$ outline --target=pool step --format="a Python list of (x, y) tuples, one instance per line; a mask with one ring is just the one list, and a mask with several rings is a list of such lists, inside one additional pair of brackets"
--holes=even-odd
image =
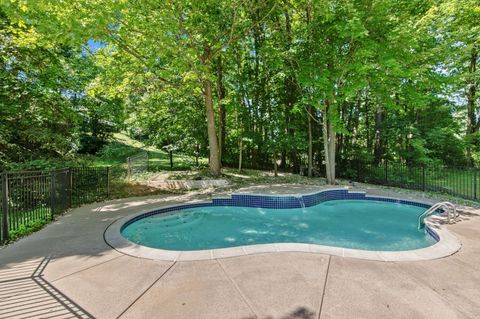
[(437, 213), (442, 210), (447, 213), (447, 221), (450, 225), (452, 221), (455, 223), (457, 219), (458, 215), (457, 210), (455, 205), (449, 202), (440, 202), (433, 205), (425, 211), (420, 215), (418, 217), (418, 229), (421, 229), (424, 225), (424, 220), (429, 217), (429, 216)]

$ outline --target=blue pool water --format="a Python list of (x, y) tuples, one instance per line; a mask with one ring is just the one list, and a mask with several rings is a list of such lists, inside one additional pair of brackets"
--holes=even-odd
[(331, 200), (311, 207), (294, 209), (273, 209), (227, 206), (210, 206), (187, 209), (167, 214), (158, 214), (138, 220), (126, 226), (122, 231), (122, 235), (127, 239), (138, 244), (150, 247), (171, 250), (199, 250), (270, 243), (306, 243), (357, 249), (392, 251), (410, 250), (429, 246), (437, 242), (423, 229), (418, 229), (417, 218), (426, 208), (388, 202), (365, 200)]

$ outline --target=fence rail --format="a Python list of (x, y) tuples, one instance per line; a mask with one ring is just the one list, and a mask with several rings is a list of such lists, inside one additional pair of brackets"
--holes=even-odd
[(475, 201), (480, 199), (480, 193), (479, 180), (480, 176), (478, 168), (464, 167), (451, 167), (436, 165), (413, 166), (402, 163), (385, 161), (377, 164), (359, 161), (350, 161), (339, 165), (338, 173), (338, 177), (349, 179), (360, 182), (390, 186), (395, 186), (408, 189), (446, 193), (455, 196)]
[(0, 195), (0, 242), (4, 242), (15, 237), (23, 231), (40, 226), (53, 219), (56, 215), (64, 212), (70, 208), (108, 198), (109, 194), (110, 174), (109, 168), (76, 167), (49, 171), (7, 172), (1, 173)]
[[(77, 167), (48, 171), (8, 172), (1, 173), (0, 194), (0, 242), (4, 242), (15, 238), (23, 231), (34, 228), (51, 220), (57, 215), (72, 207), (106, 199), (110, 196), (110, 182), (130, 176), (134, 174), (146, 171), (152, 167), (149, 155), (145, 152), (129, 159), (127, 169), (120, 167)], [(472, 200), (480, 200), (480, 171), (476, 168), (433, 166), (410, 166), (402, 163), (384, 162), (377, 164), (353, 160), (339, 163), (337, 171), (338, 177), (355, 181), (383, 185), (394, 186), (417, 190), (441, 192)]]

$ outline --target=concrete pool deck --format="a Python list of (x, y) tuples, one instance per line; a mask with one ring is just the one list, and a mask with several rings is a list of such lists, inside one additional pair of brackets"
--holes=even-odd
[[(40, 231), (0, 250), (0, 318), (233, 318), (244, 319), (385, 318), (480, 318), (480, 215), (474, 210), (462, 210), (460, 223), (446, 226), (462, 243), (462, 249), (452, 256), (429, 261), (403, 262), (368, 261), (351, 258), (300, 252), (278, 252), (200, 261), (155, 261), (123, 255), (106, 244), (103, 238), (104, 230), (117, 219), (142, 210), (189, 201), (207, 199), (208, 195), (193, 192), (185, 195), (165, 195), (117, 200), (89, 205), (74, 209)], [(315, 186), (270, 185), (253, 187), (247, 191), (262, 193), (306, 193), (322, 188)], [(381, 189), (370, 189), (369, 194), (400, 196)]]

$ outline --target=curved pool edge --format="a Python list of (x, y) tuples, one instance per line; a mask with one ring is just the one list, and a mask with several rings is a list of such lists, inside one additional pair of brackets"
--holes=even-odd
[[(122, 236), (121, 230), (132, 221), (150, 215), (156, 211), (171, 211), (177, 208), (181, 208), (188, 203), (163, 206), (155, 210), (143, 210), (116, 220), (104, 231), (104, 239), (107, 244), (122, 254), (140, 258), (165, 261), (195, 261), (234, 257), (265, 253), (284, 252), (297, 252), (326, 254), (336, 256), (386, 262), (399, 261), (415, 261), (439, 259), (452, 255), (461, 249), (461, 241), (440, 223), (441, 219), (436, 216), (431, 216), (425, 220), (425, 226), (438, 237), (438, 241), (431, 246), (414, 250), (400, 251), (381, 251), (365, 250), (301, 243), (281, 243), (261, 244), (204, 250), (184, 251), (167, 250), (139, 245), (128, 240)], [(213, 201), (198, 201), (194, 203), (208, 205)], [(383, 197), (384, 199), (398, 201), (403, 200), (390, 197)], [(249, 194), (255, 196), (265, 196), (278, 197), (278, 195), (267, 195)], [(298, 195), (279, 195), (282, 196), (306, 196), (302, 194)], [(319, 193), (339, 189), (329, 189), (318, 192)], [(415, 201), (420, 204), (431, 205), (426, 203)], [(379, 198), (377, 195), (371, 198)]]

